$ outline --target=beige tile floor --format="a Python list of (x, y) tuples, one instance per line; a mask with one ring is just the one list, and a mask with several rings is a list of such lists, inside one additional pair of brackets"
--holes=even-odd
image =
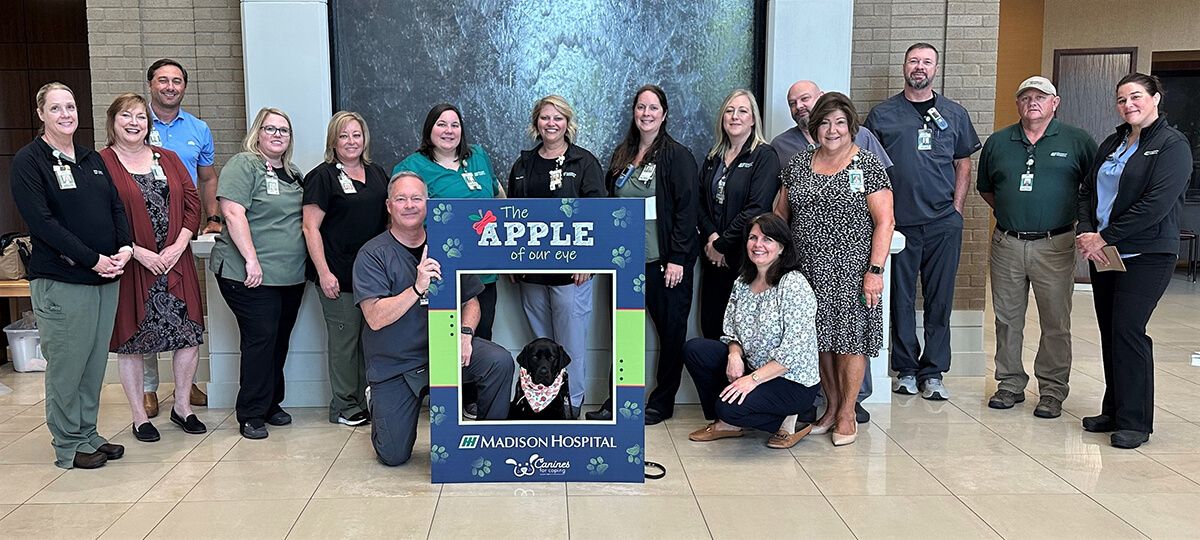
[[(826, 437), (811, 437), (788, 452), (766, 449), (764, 435), (704, 444), (690, 443), (685, 435), (704, 423), (697, 406), (682, 407), (675, 419), (647, 429), (647, 456), (669, 468), (667, 478), (645, 484), (529, 484), (431, 485), (428, 458), (422, 451), (407, 466), (387, 469), (373, 460), (368, 429), (328, 425), (321, 410), (293, 410), (295, 425), (273, 429), (265, 442), (240, 439), (230, 410), (201, 409), (202, 419), (213, 428), (205, 436), (187, 436), (160, 417), (161, 442), (140, 444), (130, 436), (128, 410), (118, 385), (103, 389), (100, 430), (128, 448), (125, 458), (96, 471), (63, 471), (54, 467), (43, 412), (41, 376), (0, 370), (0, 538), (285, 538), (393, 537), (410, 538), (846, 538), (1200, 538), (1200, 367), (1190, 366), (1190, 354), (1200, 348), (1200, 288), (1176, 278), (1150, 326), (1156, 349), (1157, 426), (1151, 442), (1134, 452), (1111, 449), (1104, 436), (1082, 432), (1077, 418), (1097, 412), (1103, 387), (1095, 322), (1088, 293), (1075, 294), (1073, 388), (1062, 419), (1044, 420), (1032, 417), (1037, 388), (1029, 388), (1029, 400), (1012, 411), (993, 411), (985, 404), (996, 383), (984, 377), (947, 377), (953, 400), (937, 403), (900, 395), (889, 405), (870, 405), (873, 420), (854, 445), (835, 449)], [(1028, 363), (1038, 337), (1035, 314), (1031, 312), (1027, 332)], [(418, 445), (428, 446), (427, 422), (423, 420)], [(985, 342), (994, 346), (990, 327)]]

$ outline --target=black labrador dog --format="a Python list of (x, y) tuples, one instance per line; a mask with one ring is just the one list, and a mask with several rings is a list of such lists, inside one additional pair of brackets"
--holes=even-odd
[(565, 370), (571, 359), (562, 346), (549, 338), (537, 338), (525, 346), (516, 358), (521, 369), (520, 380), (515, 398), (510, 407), (508, 420), (571, 420), (570, 391), (568, 376)]

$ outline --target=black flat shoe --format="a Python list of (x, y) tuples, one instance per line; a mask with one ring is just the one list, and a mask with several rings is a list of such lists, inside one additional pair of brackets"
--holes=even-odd
[(108, 459), (106, 453), (99, 451), (91, 453), (76, 452), (73, 461), (73, 467), (80, 469), (94, 469), (99, 468), (105, 465)]
[(124, 456), (124, 446), (110, 443), (102, 444), (98, 449), (98, 451), (103, 452), (106, 456), (108, 460), (117, 460)]
[(644, 423), (648, 426), (658, 424), (670, 417), (665, 417), (657, 410), (653, 408), (646, 408), (644, 415)]
[(601, 409), (585, 413), (585, 419), (592, 421), (610, 421), (613, 417), (611, 409)]
[(1131, 449), (1137, 448), (1143, 444), (1148, 442), (1149, 438), (1149, 433), (1131, 430), (1119, 430), (1112, 433), (1110, 437), (1111, 445), (1116, 448)]
[(281, 410), (267, 417), (266, 423), (275, 426), (283, 426), (291, 424), (293, 420), (292, 416), (285, 411)]
[(180, 417), (176, 411), (172, 408), (170, 418), (172, 422), (189, 434), (201, 434), (206, 433), (207, 429), (205, 425), (198, 418), (195, 414), (191, 414), (185, 419)]
[(1107, 415), (1100, 415), (1082, 418), (1082, 425), (1084, 430), (1089, 432), (1102, 433), (1116, 431), (1116, 424), (1115, 419)]
[(159, 431), (155, 428), (151, 422), (147, 421), (140, 425), (133, 425), (133, 433), (138, 441), (143, 442), (156, 442), (161, 439)]

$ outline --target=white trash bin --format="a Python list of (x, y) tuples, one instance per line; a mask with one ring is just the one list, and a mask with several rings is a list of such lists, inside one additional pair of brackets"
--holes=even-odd
[(14, 368), (17, 372), (24, 372), (45, 371), (46, 362), (42, 357), (38, 329), (24, 329), (19, 327), (20, 321), (4, 328), (8, 341)]

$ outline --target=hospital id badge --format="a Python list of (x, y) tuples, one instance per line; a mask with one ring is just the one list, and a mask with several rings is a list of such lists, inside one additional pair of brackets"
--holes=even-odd
[(275, 175), (270, 175), (266, 177), (266, 191), (268, 195), (280, 195), (280, 190), (279, 180)]
[(338, 178), (339, 180), (340, 186), (344, 194), (353, 194), (357, 193), (353, 180), (344, 173), (340, 173)]
[(917, 143), (917, 151), (930, 151), (932, 148), (932, 130), (928, 128), (922, 128), (918, 130)]
[(1026, 173), (1021, 175), (1020, 179), (1019, 190), (1023, 192), (1029, 192), (1033, 190), (1033, 179), (1034, 175), (1031, 173)]
[(167, 179), (164, 171), (159, 164), (155, 163), (152, 167), (152, 171), (153, 175), (156, 180), (165, 180)]
[(462, 177), (470, 191), (477, 191), (482, 189), (481, 185), (476, 181), (475, 177), (475, 173), (468, 171), (462, 173)]
[(69, 166), (65, 165), (55, 165), (53, 167), (59, 187), (63, 190), (76, 189), (76, 184)]
[(638, 180), (644, 185), (648, 185), (653, 178), (656, 169), (655, 164), (651, 163), (644, 166)]
[(865, 189), (864, 174), (862, 170), (856, 169), (848, 170), (849, 180), (849, 190), (853, 193), (864, 193)]
[(162, 141), (161, 136), (157, 130), (158, 129), (151, 129), (149, 136), (149, 144), (156, 146), (162, 146)]
[(550, 170), (550, 175), (549, 190), (554, 191), (560, 189), (562, 186), (563, 173), (561, 169), (556, 169), (551, 171)]

